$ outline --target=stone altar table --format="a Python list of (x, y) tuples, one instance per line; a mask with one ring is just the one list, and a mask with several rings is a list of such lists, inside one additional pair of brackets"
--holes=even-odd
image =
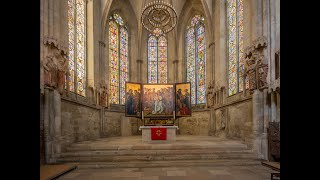
[[(168, 143), (176, 141), (176, 130), (179, 129), (178, 126), (140, 126), (139, 131), (142, 131), (142, 142), (145, 143)], [(152, 140), (151, 135), (151, 128), (162, 128), (166, 129), (166, 140)]]

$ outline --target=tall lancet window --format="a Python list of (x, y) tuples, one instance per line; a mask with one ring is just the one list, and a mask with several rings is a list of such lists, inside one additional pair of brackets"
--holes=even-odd
[(84, 0), (68, 0), (68, 26), (69, 56), (69, 66), (68, 64), (69, 74), (68, 78), (69, 86), (69, 90), (78, 94), (85, 97), (86, 81), (86, 13), (85, 8), (86, 10), (86, 5)]
[(187, 74), (187, 82), (191, 82), (191, 104), (201, 104), (206, 103), (206, 97), (205, 99), (206, 89), (206, 70), (205, 72), (206, 66), (206, 57), (205, 32), (204, 17), (200, 15), (195, 15), (192, 19), (186, 31), (186, 44), (185, 48), (186, 52)]
[(167, 83), (167, 41), (165, 37), (163, 36), (158, 37), (154, 35), (150, 35), (148, 41), (148, 83)]
[(125, 104), (125, 82), (129, 80), (129, 70), (128, 47), (128, 32), (127, 28), (124, 24), (124, 22), (120, 15), (114, 13), (109, 19), (109, 57), (110, 79), (110, 104)]
[[(243, 91), (244, 75), (244, 70), (243, 47), (243, 0), (227, 0), (227, 19), (228, 39), (227, 43), (228, 47), (228, 85), (229, 83), (228, 92), (229, 96), (233, 95), (239, 92)], [(248, 88), (249, 84), (248, 78), (246, 81), (246, 88)]]

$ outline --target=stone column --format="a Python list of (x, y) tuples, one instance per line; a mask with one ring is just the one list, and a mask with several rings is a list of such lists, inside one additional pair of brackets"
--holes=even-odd
[(214, 59), (215, 55), (214, 51), (215, 49), (215, 44), (213, 42), (209, 44), (209, 48), (210, 54), (211, 54), (209, 58), (206, 59), (209, 59), (209, 63), (206, 63), (211, 65), (210, 71), (208, 72), (210, 72), (209, 77), (211, 78), (207, 78), (211, 81), (216, 79), (214, 79), (215, 69), (214, 70), (215, 66)]
[(264, 116), (263, 109), (263, 93), (259, 90), (254, 90), (252, 97), (252, 107), (253, 131), (253, 149), (256, 154), (257, 152), (257, 158), (262, 159), (264, 159), (262, 152), (262, 148), (261, 145), (262, 141), (261, 140), (263, 129), (263, 120)]
[(178, 66), (179, 60), (174, 60), (173, 63), (174, 77), (174, 82), (176, 83), (178, 79)]
[(274, 122), (277, 120), (277, 107), (276, 102), (277, 104), (276, 100), (277, 101), (276, 93), (272, 91), (271, 94), (271, 120), (269, 121)]
[(103, 41), (99, 41), (99, 67), (101, 83), (103, 84), (107, 84), (107, 82), (105, 74), (106, 74), (105, 69), (106, 71), (106, 66), (104, 60), (104, 53), (106, 45)]
[(261, 138), (262, 138), (262, 158), (266, 160), (268, 159), (268, 137), (267, 130), (269, 123), (269, 111), (270, 109), (268, 103), (268, 89), (264, 89), (263, 92), (263, 111), (264, 115), (263, 122), (263, 130)]
[(54, 139), (53, 143), (54, 141), (53, 147), (54, 145), (54, 158), (56, 158), (60, 157), (61, 149), (61, 96), (59, 92), (55, 89), (54, 88), (53, 94), (53, 98), (54, 116)]
[(277, 112), (276, 121), (279, 122), (280, 122), (280, 94), (278, 93), (276, 93), (277, 105), (276, 110), (277, 108)]
[[(94, 36), (93, 31), (94, 33), (93, 20), (93, 2), (91, 1), (87, 1), (86, 8), (85, 12), (87, 13), (87, 17), (86, 28), (87, 28), (86, 33), (87, 39), (86, 37), (87, 45), (87, 59), (86, 57), (87, 65), (87, 86), (93, 88), (94, 88), (95, 84), (94, 85), (95, 75), (95, 70), (100, 71), (100, 68), (95, 69), (95, 64), (94, 51), (95, 46), (94, 45)], [(99, 80), (99, 78), (96, 79)]]
[(45, 88), (44, 91), (44, 100), (43, 115), (44, 123), (43, 121), (44, 135), (44, 141), (45, 151), (45, 162), (49, 163), (50, 162), (51, 150), (51, 145), (49, 133), (49, 111), (50, 105), (49, 107), (50, 97), (50, 90), (47, 88)]
[(61, 98), (60, 94), (56, 89), (50, 88), (45, 88), (44, 103), (44, 125), (45, 147), (45, 157), (46, 163), (56, 163), (58, 157), (59, 158), (60, 157), (61, 149)]
[(141, 77), (142, 72), (141, 72), (143, 60), (139, 59), (135, 62), (137, 62), (137, 68), (138, 72), (137, 75), (138, 77), (137, 78), (138, 82), (142, 82), (142, 75)]
[(262, 11), (263, 13), (263, 5), (262, 0), (251, 0), (251, 2), (252, 8), (251, 6), (252, 12), (252, 17), (251, 15), (252, 21), (252, 39), (256, 39), (258, 37), (262, 36), (263, 20)]

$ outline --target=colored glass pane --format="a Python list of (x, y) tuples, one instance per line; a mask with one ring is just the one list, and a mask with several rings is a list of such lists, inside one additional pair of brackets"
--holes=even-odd
[(204, 21), (204, 17), (199, 15), (195, 15), (191, 20), (190, 24), (187, 29), (186, 40), (186, 46), (187, 68), (187, 81), (191, 83), (191, 104), (201, 104), (206, 103), (206, 97), (205, 99), (206, 89), (206, 70), (205, 72), (206, 64), (205, 32)]
[(191, 22), (191, 26), (195, 26), (199, 21), (201, 18), (201, 16), (200, 15), (196, 15), (192, 18)]
[(128, 61), (128, 31), (124, 28), (122, 27), (120, 30), (120, 102), (121, 104), (125, 104), (125, 81), (126, 83), (129, 79), (128, 74), (128, 66), (129, 68)]
[(238, 21), (237, 28), (238, 26), (239, 49), (238, 48), (239, 52), (239, 72), (239, 91), (243, 91), (244, 75), (244, 65), (243, 48), (243, 0), (237, 0), (238, 2)]
[(122, 18), (120, 18), (122, 17), (117, 14), (114, 14), (113, 16), (115, 20), (118, 24), (122, 26), (124, 23)]
[(109, 53), (110, 57), (109, 61), (110, 73), (110, 94), (111, 92), (110, 99), (110, 103), (113, 104), (119, 104), (119, 63), (118, 44), (119, 37), (118, 26), (114, 21), (110, 21), (109, 24)]
[(195, 38), (194, 27), (192, 27), (187, 31), (186, 44), (187, 62), (187, 82), (190, 82), (191, 84), (191, 103), (194, 104), (195, 104), (196, 92), (195, 71)]
[(69, 66), (68, 64), (69, 74), (68, 79), (70, 91), (73, 92), (74, 92), (74, 84), (75, 72), (74, 53), (74, 46), (75, 36), (74, 38), (75, 28), (74, 24), (75, 18), (75, 4), (74, 0), (68, 0), (68, 32), (69, 50)]
[(77, 69), (77, 93), (83, 96), (85, 96), (85, 70), (85, 14), (84, 16), (85, 10), (85, 5), (84, 0), (77, 0), (77, 5), (76, 3), (77, 9), (76, 13), (77, 15), (76, 21), (77, 37), (77, 49), (76, 47), (77, 53), (76, 57)]
[(150, 36), (148, 42), (148, 83), (157, 83), (158, 77), (157, 59), (157, 40), (155, 36)]
[(69, 62), (68, 66), (69, 74), (68, 79), (69, 85), (69, 89), (71, 92), (75, 92), (81, 96), (85, 96), (86, 73), (85, 72), (86, 64), (85, 60), (86, 56), (85, 46), (86, 48), (86, 38), (85, 23), (86, 19), (85, 12), (85, 5), (84, 0), (68, 0), (68, 30), (69, 52)]
[[(228, 70), (229, 80), (229, 95), (233, 95), (239, 92), (243, 91), (244, 83), (244, 68), (243, 45), (243, 0), (227, 0), (227, 9), (228, 31)], [(246, 78), (245, 83), (246, 88), (248, 88), (249, 83)]]
[(206, 103), (205, 92), (206, 88), (205, 77), (205, 63), (206, 65), (205, 57), (206, 53), (205, 52), (205, 29), (203, 25), (199, 24), (199, 25), (197, 28), (196, 40), (197, 50), (197, 57), (196, 61), (197, 69), (197, 104)]
[(165, 37), (161, 36), (159, 39), (158, 46), (158, 72), (159, 70), (158, 79), (159, 79), (158, 82), (161, 83), (167, 83), (167, 42)]
[(237, 93), (237, 85), (238, 77), (237, 70), (238, 72), (237, 63), (237, 34), (236, 7), (236, 1), (238, 0), (228, 0), (227, 16), (228, 34), (228, 58), (229, 64), (228, 62), (229, 86), (229, 95), (233, 95), (233, 94)]
[(124, 24), (123, 19), (117, 14), (113, 14), (109, 19), (109, 58), (110, 78), (109, 76), (110, 82), (110, 104), (125, 104), (125, 84), (129, 79), (129, 58), (128, 53), (129, 55), (128, 48), (128, 32), (127, 28)]

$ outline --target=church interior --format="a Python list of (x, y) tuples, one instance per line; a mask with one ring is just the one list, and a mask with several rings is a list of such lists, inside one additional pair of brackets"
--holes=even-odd
[(141, 179), (280, 179), (280, 0), (87, 0), (40, 0), (40, 15), (40, 171), (42, 179)]

